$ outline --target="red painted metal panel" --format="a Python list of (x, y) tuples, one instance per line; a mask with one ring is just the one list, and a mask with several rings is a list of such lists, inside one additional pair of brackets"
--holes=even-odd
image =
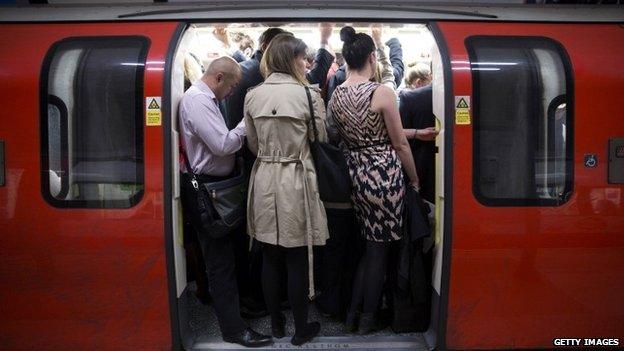
[[(455, 125), (454, 136), (453, 215), (450, 284), (446, 344), (451, 349), (469, 349), (552, 348), (554, 338), (619, 338), (624, 341), (624, 256), (624, 186), (607, 183), (607, 145), (609, 138), (624, 135), (620, 103), (624, 94), (624, 72), (621, 60), (624, 55), (624, 28), (615, 25), (465, 23), (441, 23), (440, 27), (448, 46), (452, 67), (454, 95), (472, 95), (471, 71), (464, 39), (473, 35), (537, 36), (553, 38), (564, 46), (571, 59), (574, 83), (574, 192), (572, 198), (561, 207), (486, 207), (477, 201), (472, 191), (473, 132), (472, 125)], [(598, 154), (598, 168), (585, 168), (583, 162), (584, 153)]]
[(129, 209), (56, 209), (44, 201), (40, 189), (39, 84), (42, 61), (51, 44), (66, 37), (140, 35), (150, 39), (144, 85), (144, 96), (163, 96), (164, 58), (177, 23), (33, 24), (0, 26), (0, 97), (2, 104), (0, 123), (0, 139), (6, 141), (6, 187), (0, 187), (0, 320), (0, 348), (8, 350), (122, 350), (127, 349), (162, 350), (171, 349), (171, 340), (163, 226), (163, 127), (144, 127), (145, 193), (140, 203)]

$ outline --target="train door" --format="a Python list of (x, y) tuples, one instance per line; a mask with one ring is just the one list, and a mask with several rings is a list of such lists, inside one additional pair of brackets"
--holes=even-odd
[(446, 239), (449, 272), (442, 284), (442, 290), (449, 289), (444, 338), (438, 345), (451, 349), (551, 348), (558, 338), (624, 338), (624, 306), (621, 297), (624, 293), (624, 257), (622, 250), (624, 227), (623, 185), (608, 177), (609, 159), (617, 153), (608, 146), (624, 136), (618, 104), (623, 94), (621, 57), (624, 53), (623, 28), (615, 25), (498, 23), (441, 23), (437, 27), (447, 46), (452, 86), (446, 97), (453, 133), (451, 173), (452, 191), (452, 241)]
[(4, 102), (3, 116), (0, 120), (0, 140), (2, 144), (3, 176), (0, 183), (0, 270), (2, 313), (0, 318), (1, 344), (4, 349), (96, 349), (115, 350), (132, 349), (167, 350), (172, 348), (172, 342), (164, 230), (163, 135), (163, 78), (166, 54), (177, 23), (147, 23), (37, 24), (1, 25), (0, 62), (3, 79), (0, 92)]

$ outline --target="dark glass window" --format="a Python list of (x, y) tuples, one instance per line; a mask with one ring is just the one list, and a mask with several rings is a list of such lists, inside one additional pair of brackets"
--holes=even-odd
[(46, 57), (42, 74), (41, 97), (42, 109), (42, 192), (47, 201), (58, 207), (128, 208), (137, 203), (142, 195), (144, 186), (143, 145), (143, 80), (148, 41), (140, 37), (105, 37), (101, 38), (73, 38), (60, 41), (53, 46)]
[(472, 37), (467, 39), (466, 44), (469, 53), (473, 86), (474, 140), (473, 189), (476, 197), (485, 205), (536, 205), (555, 206), (567, 201), (572, 191), (572, 126), (572, 99), (573, 95), (571, 71), (568, 57), (561, 45), (549, 39), (530, 37)]

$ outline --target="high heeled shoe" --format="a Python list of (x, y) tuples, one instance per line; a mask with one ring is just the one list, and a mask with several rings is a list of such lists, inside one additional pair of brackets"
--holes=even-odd
[(280, 316), (279, 319), (274, 321), (272, 317), (271, 320), (271, 324), (272, 336), (276, 338), (283, 338), (285, 335), (285, 323), (286, 323), (284, 314), (280, 312)]
[(296, 346), (302, 345), (310, 341), (317, 336), (320, 331), (320, 323), (318, 322), (307, 323), (307, 328), (301, 335), (297, 335), (297, 331), (292, 338), (291, 343)]

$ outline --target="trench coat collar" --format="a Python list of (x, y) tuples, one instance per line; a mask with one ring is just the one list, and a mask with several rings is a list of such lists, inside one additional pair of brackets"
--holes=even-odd
[(265, 83), (270, 84), (281, 84), (288, 83), (292, 84), (301, 85), (302, 84), (295, 79), (295, 78), (290, 75), (285, 73), (275, 72), (266, 78)]

